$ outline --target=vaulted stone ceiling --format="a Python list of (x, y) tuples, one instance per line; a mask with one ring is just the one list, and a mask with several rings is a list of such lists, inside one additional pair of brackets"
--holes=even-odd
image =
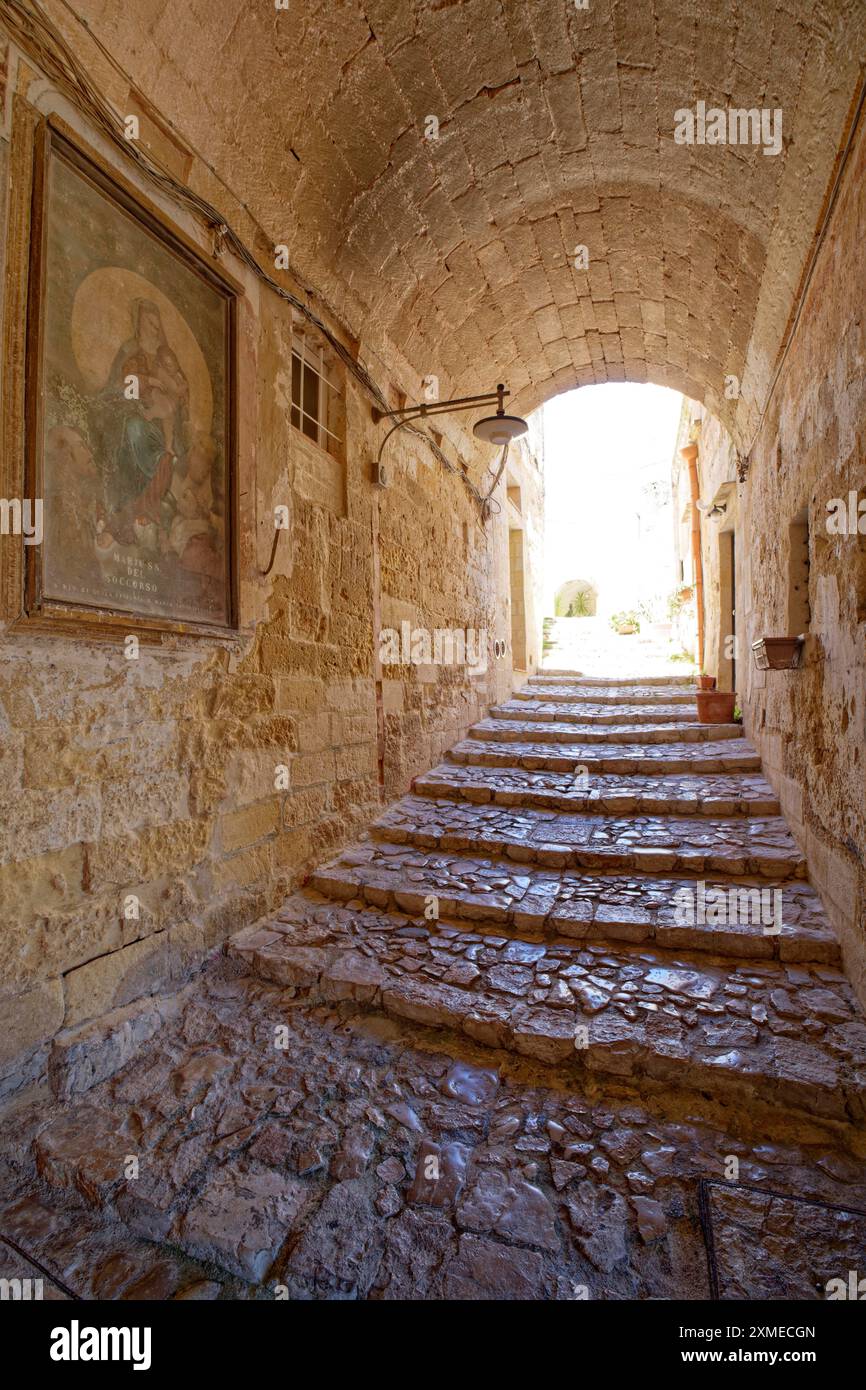
[[(586, 11), (570, 0), (326, 0), (277, 10), (271, 0), (136, 0), (77, 0), (76, 8), (149, 99), (220, 172), (274, 242), (287, 242), (293, 264), (371, 351), (378, 335), (394, 342), (419, 376), (436, 372), (444, 393), (484, 389), (504, 378), (523, 412), (575, 384), (628, 379), (668, 384), (708, 403), (747, 444), (769, 387), (856, 95), (866, 18), (863, 0), (590, 0)], [(773, 157), (757, 146), (674, 143), (675, 112), (701, 100), (709, 107), (781, 108), (784, 149)], [(75, 31), (60, 0), (45, 7), (71, 38)], [(743, 382), (740, 402), (723, 398), (727, 373)], [(590, 251), (587, 272), (572, 265), (579, 244)], [(425, 138), (431, 115), (438, 120), (438, 139)]]

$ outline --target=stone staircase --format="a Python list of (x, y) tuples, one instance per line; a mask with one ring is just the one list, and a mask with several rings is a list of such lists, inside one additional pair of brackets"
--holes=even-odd
[(817, 1117), (834, 1127), (861, 1129), (866, 1113), (866, 1025), (841, 968), (839, 949), (803, 860), (740, 726), (698, 724), (691, 681), (676, 677), (607, 681), (560, 672), (539, 676), (473, 728), (440, 766), (415, 780), (410, 794), (388, 808), (364, 839), (319, 869), (270, 922), (239, 932), (228, 945), (229, 955), (259, 977), (294, 991), (298, 1000), (321, 1001), (438, 1029), (481, 1045), (572, 1070), (586, 1084), (637, 1086), (642, 1094)]
[(156, 1032), (136, 1006), (123, 1025), (127, 1061), (117, 1067), (109, 1034), (80, 1039), (71, 1065), (6, 1116), (0, 1171), (0, 1250), (4, 1275), (44, 1276), (50, 1299), (491, 1298), (711, 1298), (822, 1298), (829, 1279), (856, 1266), (866, 1233), (866, 1026), (840, 967), (839, 949), (758, 761), (739, 729), (698, 726), (690, 687), (682, 680), (605, 683), (564, 675), (538, 678), (474, 730), (353, 846), (316, 871), (273, 918), (237, 933), (165, 1010)]

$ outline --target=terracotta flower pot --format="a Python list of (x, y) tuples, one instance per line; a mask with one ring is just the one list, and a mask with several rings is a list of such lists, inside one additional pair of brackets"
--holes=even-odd
[(717, 724), (732, 723), (736, 696), (735, 692), (705, 691), (699, 690), (696, 694), (698, 721), (707, 724)]
[(716, 678), (710, 675), (704, 674), (700, 674), (697, 678), (697, 685), (699, 690), (704, 691), (711, 691), (715, 689), (716, 683)]

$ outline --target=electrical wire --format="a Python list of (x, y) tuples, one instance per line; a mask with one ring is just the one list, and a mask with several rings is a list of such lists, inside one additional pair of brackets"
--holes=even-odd
[[(485, 521), (489, 516), (498, 514), (501, 509), (493, 502), (493, 495), (498, 485), (504, 470), (509, 448), (509, 440), (503, 447), (500, 463), (492, 484), (482, 503), (482, 517)], [(498, 510), (492, 510), (495, 504)]]

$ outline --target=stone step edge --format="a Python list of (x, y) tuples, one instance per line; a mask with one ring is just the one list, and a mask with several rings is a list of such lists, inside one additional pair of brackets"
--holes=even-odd
[(666, 703), (688, 705), (695, 703), (693, 692), (684, 691), (680, 688), (671, 688), (664, 693), (659, 687), (659, 693), (643, 693), (639, 699), (623, 702), (619, 695), (609, 694), (603, 691), (587, 691), (579, 690), (569, 687), (543, 686), (535, 689), (525, 688), (513, 691), (509, 698), (526, 701), (542, 701), (552, 703), (565, 703), (579, 705), (583, 703), (609, 705), (614, 708), (623, 703), (631, 703), (638, 707), (652, 708)]
[(419, 828), (389, 825), (384, 819), (373, 823), (369, 830), (371, 837), (380, 843), (407, 844), (423, 849), (500, 857), (517, 864), (532, 864), (546, 868), (569, 869), (612, 867), (618, 870), (654, 874), (687, 870), (696, 873), (755, 875), (765, 879), (807, 878), (806, 860), (794, 844), (796, 858), (771, 851), (733, 857), (703, 851), (687, 852), (656, 848), (634, 849), (628, 852), (602, 846), (591, 849), (552, 841), (513, 840), (487, 832), (472, 834), (464, 831), (435, 834)]
[[(762, 770), (759, 756), (756, 751), (733, 752), (738, 740), (730, 740), (731, 753), (690, 757), (682, 754), (665, 757), (637, 758), (625, 756), (597, 756), (592, 754), (556, 752), (557, 744), (549, 744), (550, 753), (542, 753), (530, 742), (508, 741), (508, 749), (490, 748), (494, 740), (464, 739), (447, 751), (446, 757), (456, 764), (466, 766), (512, 766), (541, 771), (572, 771), (584, 765), (597, 772), (623, 775), (652, 773), (662, 775), (681, 773), (744, 772), (758, 772)], [(472, 761), (484, 758), (488, 762)]]
[(562, 681), (566, 684), (578, 687), (618, 688), (639, 687), (644, 686), (653, 687), (666, 685), (695, 689), (695, 677), (683, 675), (612, 677), (591, 677), (572, 670), (560, 669), (548, 669), (528, 677), (527, 686), (535, 683), (546, 684), (553, 681)]
[(660, 815), (685, 814), (736, 818), (746, 816), (781, 816), (779, 799), (771, 794), (762, 798), (756, 796), (720, 797), (704, 796), (697, 802), (687, 796), (655, 795), (645, 791), (599, 792), (558, 792), (534, 788), (499, 788), (482, 780), (451, 783), (433, 778), (432, 772), (412, 779), (410, 789), (413, 794), (435, 800), (453, 800), (472, 804), (554, 809), (604, 815), (636, 813)]
[(626, 710), (613, 708), (610, 712), (586, 714), (578, 709), (573, 711), (559, 708), (554, 712), (532, 708), (510, 708), (504, 703), (489, 707), (488, 717), (492, 719), (538, 724), (555, 723), (573, 724), (602, 729), (618, 725), (645, 725), (650, 729), (699, 723), (696, 712), (686, 712), (673, 714), (669, 711), (659, 713), (637, 707)]
[[(470, 726), (466, 737), (482, 742), (527, 742), (526, 732), (511, 732), (511, 725), (532, 723), (531, 740), (546, 743), (570, 743), (632, 745), (660, 745), (679, 742), (691, 744), (714, 741), (736, 741), (743, 737), (742, 725), (734, 724), (703, 724), (696, 721), (690, 724), (648, 725), (639, 730), (629, 725), (603, 725), (593, 728), (583, 724), (556, 727), (556, 721), (520, 721), (515, 719), (495, 721), (507, 726), (502, 729), (485, 728), (483, 722)], [(578, 738), (575, 733), (579, 728), (582, 732)], [(675, 732), (676, 738), (666, 737)]]
[[(803, 929), (799, 924), (784, 927), (780, 935), (760, 933), (754, 927), (708, 924), (682, 925), (654, 922), (649, 916), (636, 920), (620, 907), (600, 905), (602, 917), (584, 899), (557, 905), (538, 897), (509, 908), (488, 902), (487, 895), (475, 896), (469, 892), (453, 897), (453, 890), (439, 893), (432, 884), (422, 891), (396, 889), (374, 870), (365, 873), (359, 866), (325, 865), (309, 874), (308, 886), (325, 898), (345, 903), (355, 898), (372, 908), (422, 917), (431, 898), (436, 898), (439, 919), (456, 925), (495, 926), (515, 933), (532, 932), (541, 939), (646, 944), (664, 951), (694, 950), (743, 959), (774, 960), (790, 964), (818, 964), (841, 968), (842, 957), (839, 943), (828, 927), (825, 935)], [(711, 886), (754, 887), (758, 885), (715, 883)]]
[(228, 956), (262, 978), (292, 991), (310, 1004), (349, 1002), (366, 1011), (421, 1025), (454, 1030), (485, 1046), (509, 1051), (554, 1066), (570, 1062), (577, 1074), (634, 1081), (643, 1078), (662, 1085), (707, 1092), (752, 1104), (758, 1087), (763, 1101), (781, 1107), (842, 1124), (863, 1125), (866, 1085), (829, 1086), (795, 1077), (786, 1078), (752, 1065), (747, 1050), (728, 1050), (713, 1058), (696, 1057), (674, 1047), (670, 1039), (646, 1040), (635, 1025), (621, 1015), (583, 1015), (575, 1009), (524, 1004), (513, 1009), (494, 996), (409, 975), (389, 977), (379, 961), (348, 947), (282, 946), (284, 933), (259, 926), (247, 928), (225, 943)]

